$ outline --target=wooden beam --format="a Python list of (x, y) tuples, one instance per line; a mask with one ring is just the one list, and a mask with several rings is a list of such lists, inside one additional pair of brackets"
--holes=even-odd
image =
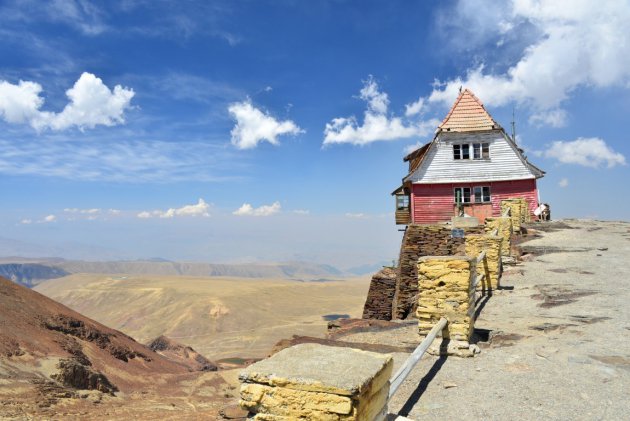
[(484, 279), (485, 275), (486, 274), (482, 274), (484, 273), (478, 275), (473, 283), (472, 287), (475, 288), (476, 288), (479, 283)]

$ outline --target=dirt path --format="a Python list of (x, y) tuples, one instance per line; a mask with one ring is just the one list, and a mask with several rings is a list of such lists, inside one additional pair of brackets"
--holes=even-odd
[[(491, 340), (487, 343), (479, 343), (483, 351), (475, 359), (424, 357), (390, 404), (390, 411), (419, 420), (483, 419), (488, 420), (616, 420), (630, 418), (630, 223), (582, 221), (572, 220), (540, 227), (550, 231), (542, 233), (543, 237), (524, 243), (524, 249), (540, 253), (529, 261), (514, 267), (507, 267), (501, 284), (509, 288), (499, 291), (488, 301), (475, 325), (476, 329), (485, 329)], [(396, 369), (408, 355), (396, 353)], [(357, 334), (351, 339), (366, 341), (365, 335)], [(406, 334), (412, 336), (416, 333), (411, 327)], [(403, 335), (403, 330), (399, 329), (396, 335)]]

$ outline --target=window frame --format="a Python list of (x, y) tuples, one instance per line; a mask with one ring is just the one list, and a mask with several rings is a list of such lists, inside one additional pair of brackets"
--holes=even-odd
[[(473, 186), (473, 203), (478, 204), (483, 204), (492, 203), (491, 191), (490, 186)], [(477, 193), (479, 190), (479, 196)]]
[[(461, 186), (459, 187), (454, 187), (453, 192), (453, 196), (454, 204), (458, 206), (457, 197), (457, 191), (460, 190), (461, 192), (461, 201), (460, 205), (472, 204), (471, 200), (472, 196), (472, 191), (470, 186)], [(465, 195), (466, 189), (468, 192), (468, 201), (466, 201), (466, 193)]]
[(452, 144), (453, 150), (453, 161), (489, 161), (490, 157), (489, 142), (459, 142)]
[[(410, 210), (410, 195), (398, 194), (396, 196), (396, 209), (397, 211)], [(404, 202), (402, 206), (400, 205), (401, 201)], [(406, 202), (406, 206), (404, 205)]]

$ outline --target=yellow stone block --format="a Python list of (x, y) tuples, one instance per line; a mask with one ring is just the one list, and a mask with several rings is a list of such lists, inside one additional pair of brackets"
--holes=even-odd
[(242, 406), (255, 412), (262, 412), (288, 416), (309, 413), (313, 411), (319, 411), (340, 414), (350, 414), (352, 410), (352, 400), (348, 397), (329, 393), (317, 392), (310, 392), (298, 390), (252, 383), (248, 384), (246, 383), (242, 385), (240, 390)]

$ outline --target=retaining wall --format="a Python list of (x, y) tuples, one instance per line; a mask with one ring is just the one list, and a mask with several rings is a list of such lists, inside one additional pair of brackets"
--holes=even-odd
[[(464, 238), (452, 238), (452, 227), (441, 225), (428, 225), (412, 224), (407, 227), (402, 243), (400, 253), (396, 288), (392, 305), (392, 319), (404, 319), (414, 314), (418, 296), (418, 277), (417, 266), (418, 258), (425, 256), (448, 256), (465, 254)], [(466, 236), (470, 233), (483, 233), (483, 226), (464, 228)]]
[(396, 288), (397, 270), (393, 268), (387, 267), (379, 271), (372, 277), (367, 297), (364, 306), (362, 319), (391, 320), (392, 316), (392, 304)]

